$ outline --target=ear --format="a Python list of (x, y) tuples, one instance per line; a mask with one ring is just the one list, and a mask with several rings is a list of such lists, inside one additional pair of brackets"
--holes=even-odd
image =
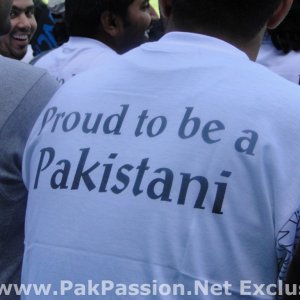
[(281, 1), (278, 7), (273, 14), (269, 20), (267, 24), (267, 28), (269, 29), (273, 29), (277, 27), (284, 19), (288, 13), (292, 5), (294, 0), (281, 0)]
[(123, 29), (123, 23), (121, 17), (120, 17), (109, 11), (106, 11), (101, 14), (101, 24), (104, 31), (108, 34), (113, 37), (115, 37), (121, 33)]
[(160, 13), (163, 18), (167, 18), (168, 19), (172, 13), (172, 8), (173, 0), (159, 0), (159, 5)]

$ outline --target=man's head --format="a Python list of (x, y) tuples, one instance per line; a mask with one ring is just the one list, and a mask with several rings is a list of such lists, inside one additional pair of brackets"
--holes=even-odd
[(145, 31), (149, 28), (151, 21), (149, 0), (65, 0), (65, 19), (71, 36), (79, 36), (95, 38), (105, 43), (119, 53), (123, 53), (137, 46), (145, 41)]
[(161, 0), (161, 5), (164, 15), (172, 22), (173, 29), (183, 31), (200, 32), (219, 37), (221, 36), (242, 41), (247, 41), (253, 39), (265, 26), (273, 27), (279, 24), (288, 11), (293, 0)]
[(34, 5), (32, 0), (13, 0), (12, 7), (10, 15), (11, 27), (9, 33), (1, 37), (0, 38), (0, 54), (11, 58), (20, 60), (26, 55), (27, 49), (29, 43), (35, 31), (37, 26), (36, 21), (34, 15)]
[(2, 35), (8, 33), (10, 29), (10, 21), (9, 14), (11, 10), (12, 0), (1, 0), (0, 3), (0, 35)]

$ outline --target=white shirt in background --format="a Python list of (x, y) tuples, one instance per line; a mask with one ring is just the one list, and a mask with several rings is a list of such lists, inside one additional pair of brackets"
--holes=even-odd
[(290, 51), (288, 54), (284, 54), (283, 51), (277, 50), (273, 44), (270, 36), (266, 34), (262, 44), (257, 58), (257, 62), (267, 67), (274, 72), (287, 79), (288, 80), (293, 82), (299, 85), (300, 81), (300, 51), (298, 52), (294, 51)]
[(94, 39), (79, 37), (70, 37), (69, 41), (54, 50), (50, 51), (35, 62), (34, 65), (48, 70), (49, 73), (55, 77), (60, 84), (64, 84), (68, 80), (74, 76), (96, 65), (96, 60), (101, 62), (102, 57), (113, 54), (113, 55), (117, 55), (114, 51), (103, 43)]
[(26, 63), (30, 63), (30, 61), (34, 58), (33, 54), (33, 50), (31, 45), (28, 45), (27, 51), (25, 56), (24, 57), (21, 61)]

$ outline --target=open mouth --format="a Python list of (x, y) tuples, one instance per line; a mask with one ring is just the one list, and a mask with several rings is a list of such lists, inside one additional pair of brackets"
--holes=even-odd
[(26, 34), (15, 34), (14, 33), (13, 38), (18, 41), (24, 42), (29, 40), (29, 36)]
[(20, 33), (15, 33), (17, 34), (13, 34), (12, 37), (14, 39), (21, 42), (29, 42), (29, 36), (28, 34)]

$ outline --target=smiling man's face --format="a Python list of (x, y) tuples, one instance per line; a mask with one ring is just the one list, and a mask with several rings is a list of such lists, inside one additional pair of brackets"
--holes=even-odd
[(4, 56), (19, 60), (23, 58), (26, 54), (28, 45), (32, 37), (36, 30), (37, 24), (34, 15), (34, 5), (32, 0), (13, 0), (13, 4), (12, 9), (10, 15), (11, 24), (11, 28), (10, 32), (6, 35), (0, 37), (0, 54)]
[(129, 5), (125, 22), (123, 19), (123, 27), (122, 34), (118, 41), (119, 45), (119, 52), (123, 53), (147, 41), (146, 35), (146, 31), (150, 26), (151, 20), (149, 0), (135, 0)]

